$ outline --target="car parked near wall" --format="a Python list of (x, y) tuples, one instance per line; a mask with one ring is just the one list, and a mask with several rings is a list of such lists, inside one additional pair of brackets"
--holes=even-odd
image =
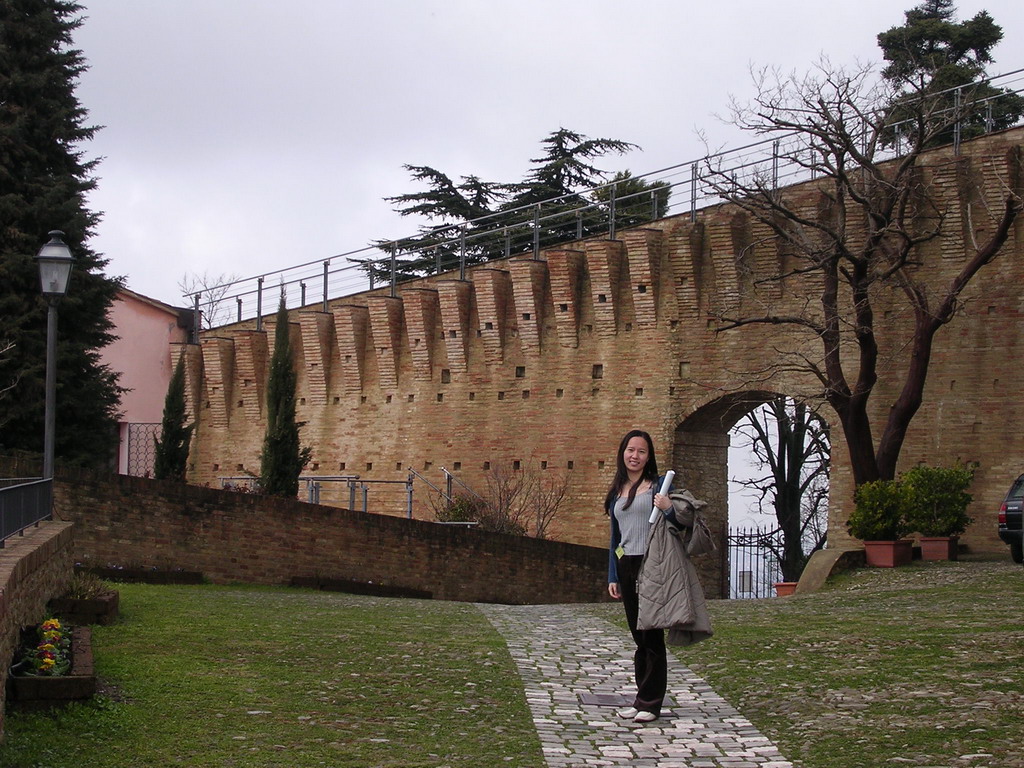
[(1020, 475), (1015, 481), (1007, 494), (998, 514), (998, 532), (1000, 539), (1009, 545), (1011, 557), (1016, 564), (1024, 562), (1024, 515), (1024, 475)]

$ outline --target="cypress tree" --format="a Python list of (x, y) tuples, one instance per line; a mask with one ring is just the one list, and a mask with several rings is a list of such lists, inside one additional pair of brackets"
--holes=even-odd
[(274, 352), (271, 361), (267, 392), (267, 426), (261, 457), (260, 487), (263, 493), (288, 497), (296, 497), (298, 490), (298, 477), (310, 459), (311, 448), (300, 446), (299, 430), (302, 425), (296, 421), (296, 405), (295, 401), (296, 375), (292, 361), (288, 314), (282, 295), (276, 319)]
[(86, 245), (99, 218), (85, 207), (85, 196), (96, 184), (93, 172), (97, 161), (84, 159), (80, 146), (98, 130), (86, 123), (87, 115), (75, 96), (76, 80), (86, 67), (81, 52), (72, 48), (72, 32), (81, 25), (80, 5), (62, 0), (0, 0), (0, 349), (10, 346), (0, 358), (0, 389), (12, 387), (0, 403), (0, 451), (42, 453), (45, 389), (47, 304), (41, 295), (35, 256), (50, 230), (61, 229), (75, 259), (68, 290), (59, 307), (55, 452), (58, 462), (109, 467), (116, 449), (116, 427), (120, 394), (116, 373), (100, 363), (99, 351), (113, 339), (107, 313), (122, 282), (102, 274), (107, 262)]
[(185, 480), (191, 435), (194, 426), (185, 424), (186, 416), (184, 365), (184, 357), (179, 357), (168, 388), (163, 413), (160, 438), (155, 440), (155, 459), (154, 474), (157, 479)]

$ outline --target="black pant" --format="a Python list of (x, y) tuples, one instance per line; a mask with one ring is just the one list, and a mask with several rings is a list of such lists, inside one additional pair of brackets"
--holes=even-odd
[(639, 604), (636, 582), (642, 560), (642, 556), (624, 556), (618, 560), (617, 568), (622, 599), (630, 631), (637, 647), (634, 656), (634, 664), (637, 692), (633, 705), (638, 710), (651, 712), (659, 716), (667, 688), (667, 659), (664, 630), (637, 630)]

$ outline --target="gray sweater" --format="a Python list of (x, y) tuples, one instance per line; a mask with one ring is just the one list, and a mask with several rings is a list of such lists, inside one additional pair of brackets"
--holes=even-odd
[(617, 497), (613, 512), (619, 527), (621, 538), (619, 542), (623, 549), (625, 555), (645, 555), (650, 528), (649, 520), (653, 506), (654, 488), (653, 487), (642, 493), (637, 493), (628, 509), (623, 509), (628, 499), (623, 497)]

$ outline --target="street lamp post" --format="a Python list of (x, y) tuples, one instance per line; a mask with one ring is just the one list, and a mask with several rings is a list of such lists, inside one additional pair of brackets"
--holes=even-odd
[(62, 240), (64, 233), (59, 230), (49, 231), (50, 241), (43, 245), (36, 257), (39, 269), (42, 293), (48, 301), (46, 369), (45, 394), (43, 479), (52, 479), (54, 458), (56, 367), (57, 305), (66, 292), (69, 278), (74, 260), (69, 248)]

